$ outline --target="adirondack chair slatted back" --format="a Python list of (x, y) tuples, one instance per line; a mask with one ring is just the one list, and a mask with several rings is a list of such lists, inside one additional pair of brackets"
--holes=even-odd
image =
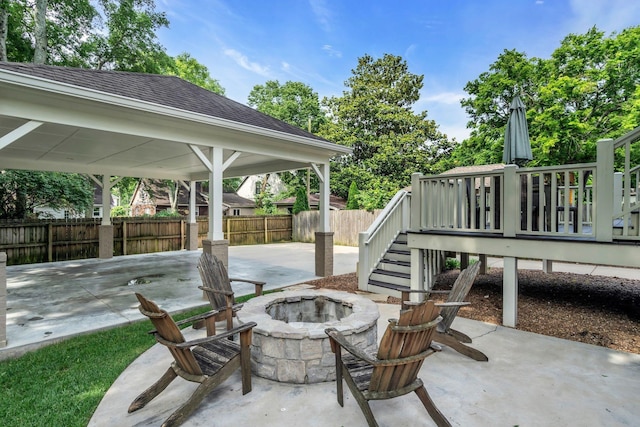
[[(184, 336), (172, 318), (166, 311), (161, 309), (152, 301), (148, 300), (139, 293), (135, 294), (140, 303), (139, 309), (141, 313), (148, 317), (153, 324), (159, 336), (166, 341), (176, 344), (185, 342)], [(171, 346), (167, 346), (178, 366), (186, 372), (193, 375), (201, 375), (203, 374), (198, 363), (189, 348), (181, 349)]]
[[(204, 252), (200, 257), (197, 267), (199, 271), (203, 285), (206, 287), (231, 292), (232, 290), (227, 271), (223, 263), (216, 257), (208, 253)], [(213, 308), (217, 308), (226, 307), (226, 298), (224, 294), (209, 292), (205, 292)]]
[[(369, 392), (382, 392), (400, 389), (410, 384), (415, 380), (425, 358), (429, 353), (429, 349), (439, 317), (439, 310), (432, 301), (428, 301), (401, 313), (399, 320), (390, 322), (382, 338), (377, 355), (378, 360), (389, 360), (389, 365), (375, 366), (369, 386)], [(403, 359), (414, 357), (400, 362), (396, 359)]]
[[(447, 302), (463, 302), (467, 296), (480, 270), (481, 262), (476, 262), (465, 269), (458, 275), (448, 296)], [(460, 307), (460, 306), (441, 307), (441, 315), (443, 319), (439, 327), (440, 330), (446, 330), (450, 327), (454, 320)]]

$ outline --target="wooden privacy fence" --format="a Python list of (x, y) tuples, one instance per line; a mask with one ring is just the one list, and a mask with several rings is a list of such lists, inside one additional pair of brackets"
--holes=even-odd
[[(98, 256), (100, 219), (92, 219), (31, 221), (20, 222), (16, 221), (0, 222), (0, 252), (6, 252), (8, 265), (71, 260), (75, 259), (94, 258)], [(114, 256), (180, 250), (185, 248), (187, 221), (183, 218), (111, 218), (114, 229)], [(225, 238), (233, 245), (258, 244), (291, 241), (292, 235), (292, 223), (291, 214), (281, 216), (247, 216), (225, 217), (223, 228)], [(208, 235), (208, 217), (199, 217), (197, 220), (199, 248)]]
[[(334, 244), (349, 246), (359, 246), (358, 237), (359, 233), (367, 230), (382, 210), (375, 210), (371, 212), (363, 210), (341, 210), (339, 211), (330, 211), (330, 225), (331, 229), (334, 233)], [(315, 242), (315, 233), (318, 229), (319, 219), (319, 211), (304, 211), (293, 216), (293, 240), (303, 242)]]

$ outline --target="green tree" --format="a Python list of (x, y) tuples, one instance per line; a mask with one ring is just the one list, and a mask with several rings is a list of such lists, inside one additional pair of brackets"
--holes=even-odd
[(172, 62), (168, 64), (166, 68), (162, 70), (164, 74), (177, 76), (196, 85), (215, 93), (222, 95), (225, 95), (225, 90), (220, 84), (218, 80), (212, 78), (207, 67), (200, 63), (188, 53), (184, 52), (174, 57)]
[(360, 208), (358, 200), (359, 192), (357, 185), (355, 181), (352, 181), (350, 186), (349, 189), (347, 202), (346, 207), (347, 210), (356, 210)]
[(94, 188), (86, 177), (78, 174), (37, 172), (18, 170), (2, 170), (0, 174), (0, 219), (25, 219), (31, 217), (35, 208), (40, 207), (49, 207), (53, 209), (66, 209), (76, 212), (82, 212), (92, 207), (93, 201)]
[(296, 194), (296, 199), (292, 209), (292, 214), (296, 214), (300, 212), (309, 210), (309, 205), (306, 190), (304, 187), (298, 187)]
[(153, 73), (159, 73), (170, 64), (171, 59), (166, 53), (164, 48), (158, 41), (156, 31), (161, 28), (169, 26), (169, 22), (164, 12), (156, 12), (154, 0), (98, 0), (103, 17), (101, 25), (97, 25), (95, 31), (91, 33), (86, 47), (85, 58), (87, 64), (90, 68)]
[[(331, 120), (322, 127), (320, 135), (331, 141), (352, 147), (354, 153), (337, 158), (332, 164), (331, 185), (335, 194), (346, 198), (351, 181), (355, 181), (362, 197), (371, 203), (371, 208), (381, 207), (401, 188), (409, 185), (411, 174), (415, 172), (432, 172), (432, 165), (452, 151), (452, 144), (445, 135), (440, 132), (435, 122), (427, 118), (427, 112), (414, 113), (412, 107), (419, 98), (423, 83), (423, 76), (410, 73), (406, 62), (401, 57), (387, 54), (377, 60), (368, 55), (359, 58), (357, 67), (352, 71), (353, 75), (344, 83), (348, 90), (343, 92), (343, 97), (324, 98), (323, 103)], [(365, 197), (370, 191), (372, 197)]]
[[(45, 2), (46, 12), (46, 23), (45, 27), (46, 39), (46, 62), (55, 65), (77, 65), (82, 51), (86, 49), (87, 40), (90, 34), (93, 23), (99, 14), (89, 0), (58, 0)], [(17, 62), (34, 62), (36, 33), (36, 16), (34, 12), (37, 8), (34, 0), (0, 0), (0, 11), (7, 11), (6, 34), (0, 31), (0, 50), (4, 41), (6, 48), (6, 60)]]
[[(277, 81), (270, 80), (263, 85), (254, 86), (248, 97), (248, 104), (263, 113), (313, 133), (317, 133), (320, 127), (325, 121), (325, 115), (321, 110), (318, 95), (311, 87), (303, 83), (288, 81), (282, 85)], [(309, 192), (318, 191), (319, 183), (317, 176), (309, 173), (308, 169), (301, 169), (296, 171), (284, 172), (278, 174), (288, 189), (280, 196), (287, 197), (293, 196), (300, 186), (306, 186)]]
[(325, 117), (321, 110), (318, 95), (311, 87), (303, 83), (288, 81), (283, 85), (276, 81), (271, 80), (262, 85), (255, 85), (249, 95), (247, 104), (261, 112), (313, 133), (317, 132)]
[(514, 95), (519, 94), (527, 107), (527, 117), (534, 160), (529, 165), (552, 165), (595, 161), (597, 140), (603, 138), (615, 138), (637, 126), (638, 85), (640, 80), (640, 27), (631, 27), (607, 37), (594, 27), (582, 35), (569, 34), (548, 59), (532, 58), (514, 50), (505, 50), (491, 66), (489, 70), (467, 84), (465, 88), (470, 97), (461, 100), (470, 118), (468, 126), (473, 129), (470, 137), (457, 147), (451, 158), (450, 166), (501, 162), (504, 142), (504, 131), (508, 118), (508, 106)]

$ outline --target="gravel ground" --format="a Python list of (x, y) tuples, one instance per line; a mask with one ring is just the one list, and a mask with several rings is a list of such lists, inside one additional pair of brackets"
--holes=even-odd
[[(518, 329), (560, 338), (592, 344), (633, 353), (640, 353), (640, 280), (630, 280), (621, 278), (563, 273), (546, 274), (540, 271), (519, 270)], [(502, 269), (492, 268), (487, 274), (478, 276), (467, 298), (471, 305), (460, 309), (458, 316), (500, 325), (502, 317)], [(353, 273), (306, 282), (315, 286), (353, 292), (357, 290), (357, 276)], [(450, 270), (438, 276), (435, 289), (449, 289), (458, 275), (459, 270)], [(398, 304), (399, 299), (389, 297), (388, 302)]]

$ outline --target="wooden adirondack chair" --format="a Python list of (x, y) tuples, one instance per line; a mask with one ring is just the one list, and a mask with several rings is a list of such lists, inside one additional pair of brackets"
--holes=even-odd
[[(256, 296), (262, 295), (263, 289), (265, 282), (244, 279), (230, 278), (224, 265), (218, 258), (209, 253), (203, 253), (200, 258), (197, 267), (199, 271), (203, 284), (199, 289), (203, 290), (211, 305), (214, 310), (225, 309), (219, 315), (206, 321), (207, 335), (215, 335), (215, 321), (227, 320), (227, 330), (233, 329), (233, 319), (235, 312), (241, 308), (243, 304), (235, 304), (234, 293), (231, 286), (231, 281), (244, 282), (254, 284)], [(196, 323), (194, 327), (201, 327), (202, 323)]]
[[(447, 302), (435, 304), (441, 308), (440, 313), (443, 319), (438, 326), (434, 341), (441, 344), (448, 346), (460, 353), (477, 361), (488, 361), (488, 357), (483, 353), (478, 350), (468, 346), (464, 343), (471, 343), (472, 339), (467, 335), (459, 331), (452, 329), (451, 326), (460, 308), (465, 305), (469, 305), (469, 302), (464, 302), (480, 270), (481, 262), (476, 262), (461, 272), (456, 279), (450, 291), (419, 291), (429, 293), (448, 293)], [(402, 298), (402, 306), (404, 310), (413, 304), (408, 301), (410, 291), (404, 291)]]
[[(399, 320), (391, 320), (383, 336), (376, 356), (368, 355), (358, 348), (350, 344), (340, 332), (333, 328), (325, 330), (330, 339), (332, 350), (335, 354), (336, 366), (337, 401), (343, 407), (343, 392), (342, 379), (344, 379), (364, 414), (369, 426), (378, 426), (370, 407), (368, 401), (394, 398), (414, 391), (418, 396), (433, 420), (441, 427), (451, 425), (437, 408), (427, 392), (421, 379), (417, 375), (425, 358), (434, 352), (430, 346), (437, 324), (441, 321), (439, 310), (432, 301), (427, 301), (402, 312)], [(347, 350), (347, 354), (342, 355), (342, 349)]]
[[(157, 396), (178, 376), (188, 381), (200, 383), (189, 399), (164, 422), (163, 426), (177, 426), (183, 423), (207, 394), (224, 381), (237, 369), (241, 369), (243, 395), (251, 391), (250, 349), (252, 329), (257, 323), (250, 322), (218, 335), (194, 340), (186, 342), (178, 326), (167, 312), (137, 292), (140, 312), (150, 318), (156, 329), (152, 331), (157, 341), (166, 346), (174, 358), (174, 361), (161, 378), (136, 398), (127, 409), (129, 413), (140, 409)], [(224, 339), (239, 333), (239, 343)], [(199, 316), (183, 321), (195, 320)]]

